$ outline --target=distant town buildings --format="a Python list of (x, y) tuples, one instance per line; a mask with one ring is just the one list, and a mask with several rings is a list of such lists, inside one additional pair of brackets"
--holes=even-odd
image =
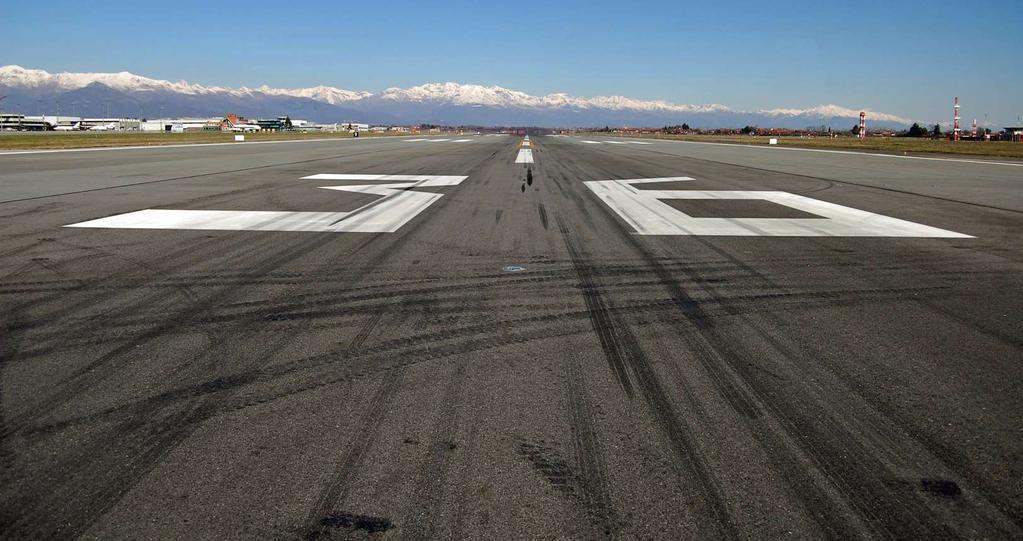
[(372, 126), (366, 123), (348, 121), (322, 124), (304, 120), (292, 119), (288, 116), (262, 119), (249, 119), (230, 112), (222, 117), (184, 117), (149, 119), (127, 118), (85, 118), (77, 116), (47, 115), (30, 116), (17, 113), (0, 113), (0, 131), (112, 131), (157, 133), (216, 132), (265, 132), (269, 131), (336, 132), (371, 131), (375, 132), (418, 133), (420, 127), (400, 126)]
[[(27, 115), (9, 112), (0, 114), (0, 131), (56, 131), (60, 132), (97, 131), (167, 133), (212, 132), (361, 132), (384, 133), (438, 133), (453, 129), (462, 132), (489, 132), (525, 135), (526, 128), (489, 128), (477, 126), (444, 127), (431, 124), (411, 126), (377, 125), (350, 121), (323, 123), (291, 118), (287, 115), (270, 118), (251, 119), (229, 112), (222, 117), (181, 117), (152, 119), (126, 118), (96, 118), (61, 115)], [(740, 128), (692, 128), (687, 124), (659, 127), (631, 127), (575, 128), (540, 131), (565, 134), (579, 132), (601, 132), (624, 135), (649, 135), (660, 134), (683, 135), (736, 135), (809, 138), (824, 137), (859, 136), (857, 127), (833, 130), (828, 126), (807, 127), (802, 129), (746, 127)], [(960, 139), (966, 141), (1008, 141), (1023, 142), (1023, 127), (1016, 126), (997, 131), (975, 127), (971, 130), (960, 131)], [(908, 136), (939, 138), (954, 138), (954, 130), (943, 133), (924, 126), (914, 126), (918, 132), (888, 128), (864, 129), (866, 138)]]

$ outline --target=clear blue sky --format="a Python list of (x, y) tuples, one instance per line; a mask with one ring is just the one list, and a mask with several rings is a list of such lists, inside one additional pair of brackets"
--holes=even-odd
[(564, 1), (471, 2), (447, 1), (199, 1), (145, 2), (49, 0), (0, 4), (0, 17), (6, 21), (0, 62), (53, 71), (129, 71), (150, 77), (231, 86), (309, 86), (321, 84), (374, 92), (389, 87), (448, 81), (503, 86), (536, 94), (563, 92), (585, 96), (614, 94), (684, 103), (721, 103), (740, 109), (810, 106), (825, 103), (889, 112), (923, 120), (947, 120), (953, 95), (960, 95), (966, 121), (989, 114), (992, 123), (1014, 123), (1023, 112), (1023, 4), (1015, 0), (951, 2), (941, 0), (685, 2), (681, 0), (644, 2)]

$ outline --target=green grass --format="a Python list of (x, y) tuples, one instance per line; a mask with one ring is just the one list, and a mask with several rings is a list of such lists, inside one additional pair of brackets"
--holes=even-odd
[[(1007, 158), (1023, 158), (1023, 143), (1000, 141), (985, 142), (977, 141), (953, 141), (910, 138), (899, 138), (869, 137), (863, 140), (851, 137), (821, 138), (778, 137), (780, 146), (807, 148), (837, 149), (895, 154), (911, 154), (928, 153), (956, 155), (989, 156)], [(770, 136), (712, 135), (691, 135), (645, 134), (638, 137), (692, 141), (760, 145), (767, 145)], [(608, 135), (596, 133), (594, 135)]]
[[(100, 148), (104, 147), (160, 145), (195, 143), (212, 143), (233, 142), (235, 133), (211, 132), (170, 133), (104, 132), (0, 132), (0, 149), (15, 150), (75, 148)], [(335, 132), (258, 132), (244, 134), (246, 141), (263, 141), (331, 138), (348, 139), (352, 138), (351, 133)], [(383, 137), (397, 135), (410, 135), (401, 133), (383, 134), (361, 132), (359, 137)]]

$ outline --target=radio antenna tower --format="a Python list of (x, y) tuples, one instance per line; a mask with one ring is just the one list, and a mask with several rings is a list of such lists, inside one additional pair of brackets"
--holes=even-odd
[(955, 96), (954, 101), (954, 107), (953, 140), (958, 142), (960, 139), (960, 111), (959, 98)]

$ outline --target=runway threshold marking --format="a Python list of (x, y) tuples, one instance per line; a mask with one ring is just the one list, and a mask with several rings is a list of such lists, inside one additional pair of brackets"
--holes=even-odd
[[(641, 235), (758, 236), (803, 237), (913, 237), (936, 238), (974, 238), (969, 235), (932, 227), (781, 191), (639, 190), (632, 185), (647, 183), (692, 181), (692, 177), (665, 177), (642, 179), (591, 181), (583, 183)], [(754, 218), (692, 217), (664, 203), (664, 199), (717, 200), (758, 200), (767, 201), (815, 215), (821, 218)]]
[(202, 210), (179, 210), (149, 209), (66, 225), (72, 228), (180, 229), (189, 230), (328, 232), (354, 232), (383, 233), (394, 232), (443, 196), (443, 194), (416, 191), (412, 188), (459, 185), (467, 176), (439, 175), (321, 174), (303, 177), (304, 180), (337, 180), (392, 181), (383, 184), (340, 186), (320, 186), (324, 189), (379, 195), (383, 197), (352, 211), (340, 212), (267, 211)]

